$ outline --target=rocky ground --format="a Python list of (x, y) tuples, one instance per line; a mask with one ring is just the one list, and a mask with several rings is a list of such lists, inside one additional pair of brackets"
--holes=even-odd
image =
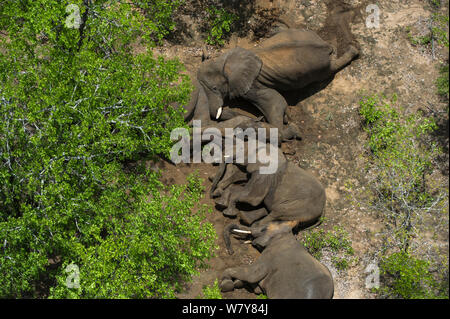
[[(272, 24), (271, 16), (279, 16), (293, 26), (307, 28), (318, 32), (322, 37), (336, 48), (335, 52), (341, 55), (343, 46), (350, 41), (357, 41), (361, 51), (360, 58), (337, 74), (332, 81), (319, 87), (313, 87), (290, 98), (288, 112), (289, 118), (301, 128), (302, 140), (286, 142), (282, 147), (289, 160), (310, 171), (319, 179), (327, 191), (326, 221), (319, 227), (329, 231), (337, 224), (349, 233), (356, 259), (346, 271), (339, 271), (332, 265), (330, 252), (325, 251), (321, 260), (332, 272), (335, 283), (335, 298), (375, 298), (365, 286), (366, 268), (371, 262), (378, 243), (377, 236), (383, 226), (375, 212), (354, 204), (352, 195), (346, 185), (352, 184), (358, 188), (365, 188), (364, 157), (366, 136), (362, 129), (358, 112), (360, 98), (366, 93), (398, 94), (399, 103), (412, 112), (421, 109), (428, 112), (440, 112), (446, 108), (447, 103), (436, 94), (435, 80), (438, 76), (438, 66), (449, 53), (436, 45), (414, 46), (407, 34), (420, 35), (426, 33), (433, 9), (429, 1), (411, 0), (381, 0), (376, 2), (380, 10), (380, 28), (368, 28), (365, 22), (369, 14), (365, 10), (370, 1), (349, 0), (345, 3), (340, 1), (298, 0), (275, 1), (254, 1), (267, 14), (258, 16), (260, 20), (250, 19), (246, 35), (235, 34), (223, 48), (206, 47), (208, 52), (213, 57), (230, 48), (237, 46), (246, 48), (257, 45), (258, 25)], [(224, 225), (231, 222), (216, 209), (206, 193), (203, 202), (214, 208), (207, 220), (214, 224), (218, 234), (216, 256), (209, 261), (210, 268), (201, 272), (177, 297), (182, 298), (194, 298), (200, 295), (203, 286), (212, 284), (227, 267), (252, 263), (260, 255), (252, 246), (233, 241), (236, 252), (231, 257), (226, 253), (221, 236)], [(188, 74), (193, 75), (201, 62), (202, 40), (195, 19), (186, 14), (183, 18), (185, 22), (184, 41), (173, 39), (165, 43), (157, 52), (170, 57), (178, 57), (186, 66)], [(187, 175), (197, 169), (205, 180), (204, 185), (209, 191), (210, 183), (207, 177), (214, 174), (217, 168), (208, 164), (174, 165), (167, 163), (161, 163), (167, 183), (184, 182)], [(253, 294), (244, 289), (224, 294), (224, 298), (257, 298)], [(438, 163), (437, 178), (448, 176), (448, 156)], [(346, 21), (351, 38), (343, 32), (336, 35), (336, 25), (340, 18)], [(448, 133), (448, 119), (442, 119), (441, 130)], [(441, 137), (442, 145), (448, 149), (448, 138)], [(441, 243), (448, 250), (448, 240)]]

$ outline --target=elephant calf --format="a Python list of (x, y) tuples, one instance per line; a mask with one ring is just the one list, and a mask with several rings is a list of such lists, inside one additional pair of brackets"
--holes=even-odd
[(308, 252), (301, 243), (296, 240), (289, 228), (282, 224), (271, 224), (265, 231), (265, 235), (270, 237), (260, 257), (252, 265), (229, 268), (224, 271), (221, 279), (220, 288), (224, 292), (243, 287), (244, 282), (257, 285), (254, 291), (257, 293), (265, 293), (269, 299), (329, 299), (333, 298), (334, 288), (332, 276), (329, 270), (312, 256)]
[[(325, 207), (326, 197), (324, 188), (314, 176), (302, 169), (292, 162), (288, 162), (282, 152), (278, 151), (277, 171), (272, 174), (262, 174), (259, 169), (263, 164), (258, 161), (256, 163), (230, 164), (223, 163), (214, 179), (210, 195), (215, 198), (216, 203), (227, 208), (222, 212), (227, 216), (235, 216), (240, 215), (242, 220), (250, 226), (256, 219), (260, 219), (254, 226), (266, 225), (273, 221), (279, 221), (290, 222), (291, 227), (296, 227), (299, 223), (306, 224), (319, 220)], [(239, 211), (236, 206), (239, 202), (255, 207), (254, 211)], [(243, 182), (242, 186), (234, 183), (237, 182)], [(257, 209), (262, 204), (263, 208)], [(244, 170), (238, 169), (243, 166)]]

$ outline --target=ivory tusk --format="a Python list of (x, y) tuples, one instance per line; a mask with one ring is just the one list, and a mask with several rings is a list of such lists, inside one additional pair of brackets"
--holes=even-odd
[(253, 242), (250, 240), (248, 240), (243, 243), (245, 244), (250, 244)]
[(217, 112), (216, 119), (217, 121), (219, 119), (222, 113), (222, 107), (220, 107)]
[(242, 230), (236, 229), (232, 229), (233, 232), (247, 234), (251, 234), (251, 231)]

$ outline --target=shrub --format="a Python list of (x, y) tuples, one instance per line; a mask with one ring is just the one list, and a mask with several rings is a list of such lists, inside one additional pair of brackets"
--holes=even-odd
[[(444, 230), (448, 221), (448, 190), (445, 182), (435, 180), (427, 183), (426, 176), (433, 171), (433, 160), (441, 151), (429, 136), (437, 127), (433, 119), (425, 117), (420, 111), (407, 115), (401, 107), (395, 107), (396, 95), (389, 101), (377, 95), (363, 97), (360, 103), (363, 126), (369, 136), (367, 145), (369, 150), (367, 173), (369, 185), (367, 196), (370, 207), (378, 212), (386, 225), (383, 235), (384, 243), (381, 251), (382, 267), (389, 280), (386, 284), (387, 295), (408, 298), (415, 298), (419, 296), (435, 296), (436, 292), (430, 289), (431, 281), (428, 269), (430, 265), (436, 265), (438, 261), (422, 252), (420, 237), (429, 230), (436, 236), (439, 230)], [(427, 281), (428, 290), (417, 281), (421, 277)], [(444, 277), (440, 271), (433, 280), (440, 280)]]
[[(437, 39), (438, 43), (448, 48), (449, 48), (449, 32), (448, 34), (449, 26), (449, 19), (448, 15), (434, 14), (434, 20), (436, 25), (433, 28), (433, 34)], [(440, 75), (436, 81), (436, 85), (438, 89), (438, 94), (444, 97), (449, 98), (449, 69), (448, 60), (441, 65), (439, 71)]]
[(430, 262), (412, 256), (406, 252), (397, 252), (383, 258), (380, 264), (381, 275), (388, 275), (386, 286), (379, 291), (389, 297), (411, 299), (448, 298), (448, 280), (447, 283), (447, 289), (439, 284), (435, 279), (433, 275), (430, 271)]
[(202, 299), (223, 299), (221, 293), (218, 282), (217, 278), (214, 283), (210, 286), (204, 286), (202, 290), (202, 296), (199, 297)]
[[(141, 162), (135, 169), (127, 169), (128, 163), (153, 159), (159, 154), (168, 155), (171, 147), (170, 130), (185, 125), (181, 112), (169, 106), (173, 103), (186, 104), (191, 90), (189, 79), (179, 73), (184, 69), (178, 61), (152, 57), (151, 52), (135, 55), (131, 54), (137, 38), (143, 39), (140, 45), (148, 48), (160, 31), (127, 1), (69, 1), (79, 5), (81, 22), (78, 29), (65, 27), (67, 1), (37, 0), (5, 3), (0, 6), (0, 27), (7, 35), (0, 38), (0, 161), (0, 274), (0, 297), (7, 297), (173, 297), (181, 282), (188, 279), (211, 253), (215, 234), (211, 225), (203, 223), (204, 211), (191, 212), (201, 193), (198, 179), (192, 176), (186, 186), (163, 187), (155, 174), (150, 174)], [(80, 289), (70, 289), (64, 284), (68, 274), (64, 271), (70, 263), (79, 266)]]
[(449, 25), (449, 16), (447, 15), (437, 14), (437, 13), (433, 15), (433, 22), (435, 22), (433, 27), (432, 28), (433, 36), (437, 39), (438, 43), (448, 48), (449, 46), (449, 35), (448, 31)]
[(209, 15), (209, 25), (210, 23), (209, 33), (206, 42), (211, 45), (217, 45), (222, 46), (225, 40), (224, 39), (231, 29), (232, 23), (238, 18), (234, 14), (227, 11), (223, 8), (209, 7), (207, 11)]
[(334, 266), (339, 270), (344, 270), (348, 268), (349, 264), (349, 259), (354, 253), (349, 235), (344, 229), (338, 226), (334, 226), (332, 231), (325, 232), (323, 229), (305, 232), (303, 236), (303, 243), (308, 250), (315, 258), (320, 259), (322, 258), (322, 251), (327, 248), (333, 252), (332, 261)]
[(449, 65), (447, 64), (442, 64), (439, 69), (440, 76), (438, 77), (436, 81), (436, 85), (438, 89), (438, 94), (444, 97), (449, 98)]

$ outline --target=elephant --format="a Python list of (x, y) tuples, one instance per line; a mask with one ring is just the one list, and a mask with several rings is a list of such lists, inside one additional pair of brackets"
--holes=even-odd
[(295, 29), (284, 29), (262, 42), (258, 48), (249, 50), (238, 47), (232, 49), (214, 59), (203, 62), (197, 73), (196, 88), (193, 93), (190, 102), (186, 107), (185, 119), (193, 118), (209, 123), (212, 119), (217, 120), (221, 119), (226, 120), (231, 118), (237, 114), (230, 110), (224, 111), (223, 107), (225, 98), (233, 99), (242, 98), (257, 107), (269, 124), (273, 125), (279, 129), (283, 140), (299, 137), (298, 129), (292, 125), (283, 126), (287, 121), (285, 115), (287, 104), (286, 99), (278, 92), (301, 89), (312, 83), (326, 80), (343, 68), (359, 55), (358, 50), (355, 46), (350, 45), (347, 51), (339, 58), (332, 58), (333, 48), (312, 31)]
[[(226, 216), (232, 217), (240, 215), (242, 221), (248, 225), (252, 225), (256, 221), (253, 227), (257, 227), (280, 221), (287, 223), (292, 228), (302, 225), (310, 225), (315, 226), (319, 223), (325, 207), (326, 199), (325, 190), (319, 181), (312, 175), (293, 163), (286, 160), (285, 156), (277, 149), (277, 168), (274, 174), (262, 174), (259, 169), (263, 164), (259, 159), (254, 163), (248, 163), (247, 157), (242, 164), (222, 162), (212, 184), (210, 195), (218, 205), (227, 208), (222, 212)], [(238, 203), (250, 205), (254, 210), (246, 211), (240, 210), (236, 207)], [(253, 244), (263, 241), (265, 237), (261, 237)]]
[[(301, 243), (297, 241), (289, 228), (282, 224), (271, 224), (265, 232), (269, 234), (269, 239), (266, 243), (263, 251), (257, 260), (252, 265), (228, 268), (223, 273), (219, 285), (222, 292), (227, 292), (237, 288), (242, 288), (245, 282), (256, 286), (253, 291), (256, 293), (265, 293), (268, 298), (273, 299), (332, 299), (334, 292), (334, 287), (332, 275), (329, 270), (312, 256), (309, 253)], [(259, 236), (255, 231), (254, 235)]]

